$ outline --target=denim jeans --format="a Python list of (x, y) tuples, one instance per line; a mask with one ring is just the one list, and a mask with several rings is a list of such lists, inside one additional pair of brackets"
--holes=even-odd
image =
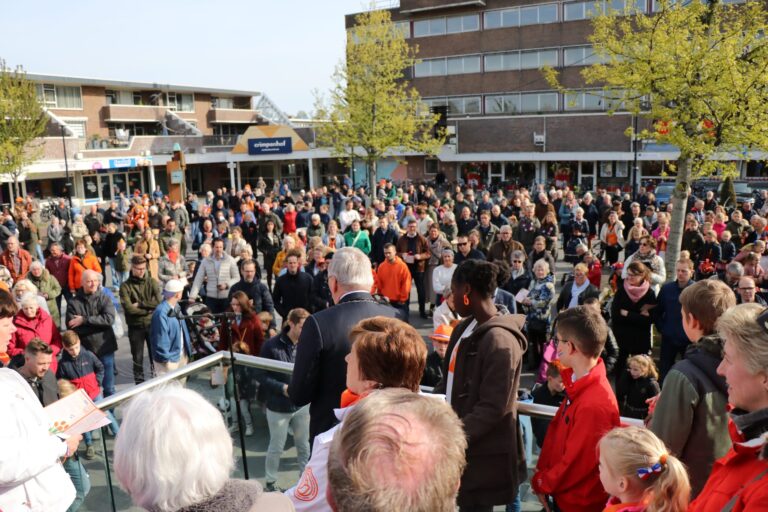
[[(116, 435), (119, 431), (119, 425), (113, 413), (107, 409), (106, 414), (111, 423), (110, 426), (114, 435)], [(93, 444), (93, 440), (91, 432), (84, 432), (83, 436), (86, 446), (89, 446)], [(93, 402), (98, 402), (104, 398), (103, 394), (99, 394)]]
[(113, 289), (119, 289), (120, 285), (127, 280), (130, 275), (128, 271), (118, 271), (116, 268), (116, 258), (108, 258), (108, 262), (110, 267), (111, 273), (111, 283)]
[(270, 439), (266, 457), (265, 470), (265, 482), (273, 482), (277, 481), (280, 457), (284, 449), (289, 426), (293, 433), (294, 441), (297, 451), (297, 457), (299, 473), (303, 472), (310, 456), (309, 435), (309, 406), (307, 405), (292, 413), (281, 413), (267, 409), (266, 414), (270, 435)]
[(89, 492), (91, 487), (90, 478), (85, 468), (77, 457), (68, 457), (63, 463), (64, 468), (71, 480), (76, 491), (76, 498), (67, 510), (67, 512), (75, 512), (80, 508)]
[(112, 396), (115, 392), (115, 380), (114, 369), (115, 371), (114, 353), (100, 355), (99, 358), (104, 367), (104, 376), (102, 382), (102, 388), (104, 397)]

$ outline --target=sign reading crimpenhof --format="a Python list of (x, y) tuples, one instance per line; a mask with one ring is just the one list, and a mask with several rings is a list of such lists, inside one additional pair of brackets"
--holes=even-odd
[(292, 141), (291, 137), (278, 137), (274, 138), (262, 138), (248, 139), (248, 155), (274, 154), (287, 154), (292, 153)]

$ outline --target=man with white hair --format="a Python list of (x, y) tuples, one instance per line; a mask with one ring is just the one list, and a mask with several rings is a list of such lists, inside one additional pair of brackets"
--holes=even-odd
[(4, 266), (9, 270), (13, 282), (26, 278), (32, 259), (30, 253), (21, 247), (17, 236), (12, 236), (7, 239), (5, 249), (0, 256), (0, 264)]
[(335, 306), (316, 313), (306, 319), (297, 348), (296, 360), (288, 394), (298, 407), (310, 403), (310, 445), (316, 435), (331, 428), (337, 421), (333, 411), (338, 407), (341, 394), (346, 388), (346, 357), (351, 347), (347, 333), (358, 321), (375, 316), (398, 317), (398, 311), (391, 306), (378, 303), (370, 293), (373, 286), (373, 275), (369, 258), (359, 249), (349, 247), (336, 250), (328, 270), (328, 283)]
[(178, 304), (181, 299), (184, 286), (182, 282), (174, 279), (167, 282), (163, 292), (164, 300), (155, 310), (152, 316), (150, 327), (150, 345), (151, 357), (154, 364), (155, 371), (158, 376), (171, 372), (187, 364), (192, 353), (191, 340), (185, 321), (180, 318), (181, 314)]
[(328, 500), (337, 512), (408, 510), (440, 512), (453, 512), (456, 507), (456, 498), (462, 473), (466, 464), (465, 452), (467, 444), (461, 422), (449, 405), (442, 400), (401, 389), (392, 388), (375, 392), (363, 400), (347, 415), (341, 428), (333, 440), (328, 462)]
[(115, 363), (114, 356), (117, 348), (117, 341), (113, 327), (116, 320), (116, 314), (115, 307), (110, 297), (101, 286), (103, 276), (97, 272), (87, 269), (82, 272), (82, 286), (67, 304), (66, 313), (66, 326), (77, 333), (83, 346), (97, 356), (104, 366), (105, 372), (102, 384), (104, 396), (107, 397), (115, 393), (114, 378)]

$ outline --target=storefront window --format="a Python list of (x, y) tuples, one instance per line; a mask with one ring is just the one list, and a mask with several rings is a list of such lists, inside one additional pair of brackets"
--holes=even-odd
[(83, 179), (84, 199), (88, 200), (99, 199), (99, 195), (98, 176), (92, 175), (94, 176), (84, 176)]

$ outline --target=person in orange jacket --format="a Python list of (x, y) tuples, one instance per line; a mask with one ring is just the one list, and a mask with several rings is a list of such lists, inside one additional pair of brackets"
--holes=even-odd
[(378, 293), (387, 298), (392, 306), (404, 312), (406, 322), (409, 314), (409, 301), (411, 289), (411, 275), (408, 266), (402, 259), (397, 256), (397, 248), (391, 243), (384, 246), (384, 253), (385, 259), (378, 267), (376, 274), (376, 282), (378, 286)]
[(87, 243), (83, 238), (75, 243), (75, 250), (70, 262), (68, 274), (68, 282), (69, 288), (72, 294), (81, 287), (82, 281), (82, 275), (85, 270), (93, 270), (101, 274), (102, 269), (95, 255), (88, 250)]
[(729, 452), (715, 462), (709, 478), (700, 494), (691, 504), (688, 511), (705, 512), (727, 510), (736, 512), (768, 509), (768, 387), (766, 383), (766, 369), (768, 365), (768, 317), (764, 308), (754, 303), (732, 306), (718, 319), (717, 326), (718, 333), (724, 340), (723, 358), (716, 371), (726, 379), (730, 412), (729, 433), (733, 443)]

